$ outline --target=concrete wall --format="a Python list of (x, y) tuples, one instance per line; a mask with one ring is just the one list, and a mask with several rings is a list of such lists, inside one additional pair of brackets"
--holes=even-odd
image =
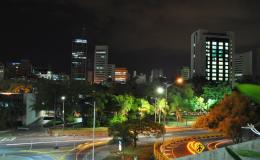
[[(177, 158), (177, 160), (231, 160), (233, 159), (228, 153), (225, 149), (226, 148), (221, 148), (213, 151), (209, 151), (201, 153), (202, 154), (188, 156), (180, 158)], [(229, 148), (230, 148), (234, 151), (237, 149), (245, 150), (249, 150), (253, 151), (260, 152), (260, 139), (258, 139), (256, 140), (250, 141), (234, 145), (229, 146)], [(253, 158), (240, 157), (244, 160), (253, 160)]]

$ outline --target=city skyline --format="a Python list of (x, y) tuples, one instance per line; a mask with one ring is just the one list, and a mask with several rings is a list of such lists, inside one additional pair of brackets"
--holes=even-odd
[[(50, 64), (56, 71), (70, 73), (71, 41), (75, 35), (80, 33), (82, 27), (86, 27), (88, 43), (90, 43), (88, 53), (94, 55), (94, 45), (107, 44), (111, 50), (109, 56), (110, 62), (122, 66), (129, 68), (130, 72), (136, 70), (139, 72), (147, 72), (153, 68), (162, 68), (170, 78), (183, 66), (189, 66), (190, 58), (190, 37), (191, 33), (200, 28), (216, 32), (233, 31), (235, 35), (236, 50), (238, 53), (250, 50), (259, 46), (258, 35), (260, 35), (259, 26), (259, 12), (257, 7), (260, 2), (254, 1), (247, 2), (241, 1), (223, 1), (213, 2), (201, 1), (182, 3), (174, 1), (165, 1), (161, 2), (153, 0), (141, 1), (102, 1), (98, 2), (86, 1), (57, 1), (53, 2), (49, 1), (19, 1), (13, 0), (4, 2), (1, 6), (1, 17), (4, 23), (1, 27), (1, 42), (2, 46), (0, 49), (1, 54), (0, 61), (4, 62), (17, 59), (29, 59), (33, 62), (41, 65)], [(145, 66), (143, 60), (145, 57)]]

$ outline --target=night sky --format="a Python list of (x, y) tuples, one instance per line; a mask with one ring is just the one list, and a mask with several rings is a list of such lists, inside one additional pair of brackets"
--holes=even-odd
[(153, 68), (161, 68), (165, 70), (169, 77), (173, 76), (181, 66), (189, 66), (190, 62), (190, 36), (192, 32), (200, 28), (218, 32), (227, 31), (234, 31), (236, 35), (236, 52), (242, 52), (260, 46), (260, 2), (257, 0), (223, 0), (214, 1), (208, 0), (8, 0), (2, 0), (0, 6), (0, 61), (3, 62), (20, 59), (29, 59), (35, 64), (46, 66), (51, 65), (55, 71), (69, 73), (70, 67), (71, 45), (71, 41), (74, 36), (80, 33), (83, 26), (86, 27), (89, 44), (89, 54), (93, 55), (93, 45), (97, 44), (108, 44), (110, 50), (109, 63), (114, 63), (118, 66), (128, 67), (130, 71), (135, 70), (139, 72), (146, 72)]

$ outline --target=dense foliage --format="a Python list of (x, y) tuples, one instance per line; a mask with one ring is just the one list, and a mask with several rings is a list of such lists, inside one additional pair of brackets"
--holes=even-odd
[(230, 95), (225, 96), (223, 100), (218, 104), (212, 108), (209, 113), (197, 119), (196, 123), (193, 125), (196, 127), (204, 127), (212, 129), (216, 129), (220, 131), (222, 131), (227, 135), (231, 137), (235, 143), (241, 142), (242, 138), (242, 126), (246, 126), (247, 123), (257, 123), (257, 121), (260, 121), (258, 117), (259, 112), (259, 108), (254, 107), (250, 105), (250, 100), (246, 97), (235, 91)]

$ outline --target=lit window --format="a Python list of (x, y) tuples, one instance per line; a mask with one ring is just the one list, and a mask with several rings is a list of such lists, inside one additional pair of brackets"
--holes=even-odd
[(219, 70), (219, 73), (223, 73), (223, 70)]
[(226, 46), (230, 45), (226, 42), (225, 45)]
[(223, 50), (219, 50), (219, 53), (223, 53)]
[(225, 65), (228, 65), (228, 62), (225, 62)]
[(216, 77), (213, 77), (212, 80), (216, 80)]
[(223, 65), (223, 62), (219, 62), (219, 65)]
[(227, 54), (225, 54), (225, 57), (229, 57), (229, 55)]
[(223, 61), (223, 58), (219, 58), (219, 61)]
[(210, 73), (207, 73), (207, 76), (210, 76)]
[(228, 77), (230, 75), (226, 74), (225, 73), (225, 77)]
[(212, 73), (212, 76), (215, 77), (216, 75), (216, 73)]
[(215, 51), (213, 48), (212, 53), (216, 53), (216, 49)]
[(212, 45), (217, 45), (217, 42), (214, 42), (213, 40)]
[(223, 46), (223, 42), (219, 42), (218, 44), (222, 46)]
[(218, 48), (221, 49), (223, 49), (223, 46), (219, 46)]
[(207, 45), (206, 48), (209, 49), (211, 47)]
[(224, 78), (220, 78), (218, 79), (222, 81), (223, 79)]
[(223, 77), (223, 74), (219, 74), (219, 77)]
[(214, 65), (213, 64), (212, 68), (216, 69), (216, 66)]
[(217, 49), (217, 47), (216, 46), (212, 46), (212, 49)]
[(228, 69), (230, 67), (226, 66), (225, 65), (225, 69)]
[(225, 47), (226, 50), (228, 50), (228, 47)]
[(212, 72), (216, 72), (216, 69), (212, 69)]
[(216, 62), (212, 62), (212, 64), (216, 65)]
[(219, 69), (223, 69), (223, 66), (219, 66)]
[(206, 44), (210, 44), (210, 41), (207, 41)]

